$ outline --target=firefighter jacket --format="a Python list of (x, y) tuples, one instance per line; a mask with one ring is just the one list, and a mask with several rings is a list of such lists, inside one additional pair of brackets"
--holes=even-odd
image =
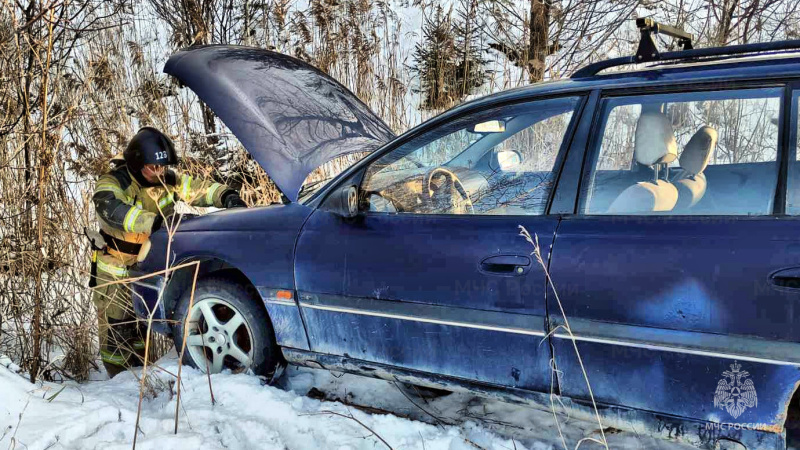
[(93, 199), (101, 231), (107, 242), (107, 247), (104, 253), (96, 257), (99, 269), (118, 277), (127, 277), (127, 267), (135, 263), (137, 255), (142, 244), (147, 241), (157, 217), (168, 217), (173, 214), (176, 201), (181, 200), (192, 206), (201, 207), (223, 207), (222, 200), (229, 188), (223, 184), (198, 180), (188, 175), (182, 175), (169, 170), (165, 171), (164, 185), (145, 187), (128, 171), (127, 166), (123, 164), (100, 177), (94, 190)]

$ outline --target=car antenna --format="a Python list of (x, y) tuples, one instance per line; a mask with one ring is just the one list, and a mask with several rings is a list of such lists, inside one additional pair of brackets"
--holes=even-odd
[(663, 34), (677, 39), (679, 47), (683, 50), (690, 50), (694, 48), (692, 42), (695, 36), (678, 28), (662, 24), (650, 18), (636, 18), (636, 24), (640, 31), (641, 35), (640, 42), (635, 57), (637, 63), (642, 63), (660, 60), (660, 53), (653, 38), (653, 34)]

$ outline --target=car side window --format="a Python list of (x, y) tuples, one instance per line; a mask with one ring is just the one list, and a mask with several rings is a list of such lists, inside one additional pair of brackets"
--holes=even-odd
[(789, 169), (787, 184), (787, 198), (786, 213), (790, 215), (800, 215), (800, 150), (800, 117), (800, 91), (793, 92), (791, 116), (790, 141), (791, 148)]
[(579, 103), (579, 97), (565, 97), (497, 107), (470, 114), (445, 124), (406, 143), (380, 158), (367, 169), (360, 196), (372, 212), (432, 214), (525, 215), (543, 215), (555, 178), (554, 170), (575, 109)]
[(778, 155), (779, 118), (782, 88), (766, 88), (729, 91), (714, 91), (607, 98), (603, 102), (603, 115), (588, 174), (584, 179), (580, 207), (582, 214), (645, 215), (766, 215), (772, 212), (778, 176)]

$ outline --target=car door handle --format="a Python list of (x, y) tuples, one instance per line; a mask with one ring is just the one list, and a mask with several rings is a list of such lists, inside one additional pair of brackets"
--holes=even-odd
[(793, 268), (784, 269), (773, 273), (769, 276), (770, 281), (773, 285), (785, 288), (800, 289), (800, 267), (795, 267)]
[(512, 255), (497, 255), (488, 257), (482, 260), (480, 264), (481, 271), (486, 273), (495, 275), (514, 276), (522, 275), (528, 272), (531, 266), (531, 260), (528, 256)]

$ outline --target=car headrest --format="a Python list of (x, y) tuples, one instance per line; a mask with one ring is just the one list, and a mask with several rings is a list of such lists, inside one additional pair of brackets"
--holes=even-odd
[(638, 120), (635, 135), (635, 143), (634, 154), (635, 160), (639, 163), (647, 166), (651, 166), (655, 164), (668, 163), (674, 161), (677, 157), (677, 144), (674, 132), (669, 118), (664, 114), (660, 112), (647, 112), (642, 114)]
[(703, 126), (694, 134), (686, 145), (679, 159), (680, 167), (692, 175), (697, 175), (703, 172), (707, 166), (717, 142), (718, 134), (714, 128), (707, 126)]

